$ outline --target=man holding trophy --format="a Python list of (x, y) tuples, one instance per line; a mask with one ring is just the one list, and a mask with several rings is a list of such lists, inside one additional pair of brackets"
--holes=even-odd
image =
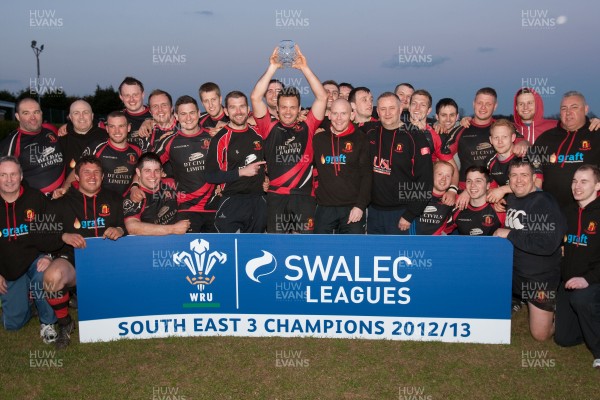
[[(327, 101), (327, 93), (316, 76), (308, 66), (306, 59), (297, 45), (290, 41), (282, 41), (281, 45), (274, 50), (269, 60), (269, 66), (252, 91), (251, 99), (257, 131), (264, 141), (267, 170), (270, 181), (267, 196), (267, 233), (312, 233), (314, 225), (315, 200), (313, 186), (313, 159), (312, 140), (315, 132), (324, 118)], [(298, 120), (301, 111), (300, 94), (298, 88), (288, 87), (280, 92), (277, 99), (277, 111), (279, 120), (271, 121), (267, 107), (263, 100), (269, 84), (278, 69), (286, 66), (300, 70), (308, 82), (315, 97), (310, 111), (303, 122)]]

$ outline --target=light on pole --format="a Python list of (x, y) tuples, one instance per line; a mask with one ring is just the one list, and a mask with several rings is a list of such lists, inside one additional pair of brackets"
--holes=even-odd
[(39, 58), (40, 52), (41, 54), (44, 49), (44, 45), (42, 44), (38, 49), (37, 45), (37, 41), (33, 40), (31, 43), (31, 47), (36, 57), (37, 67), (37, 72), (36, 89), (38, 102), (41, 107), (40, 94), (39, 92), (40, 90), (39, 84), (40, 80), (40, 63)]

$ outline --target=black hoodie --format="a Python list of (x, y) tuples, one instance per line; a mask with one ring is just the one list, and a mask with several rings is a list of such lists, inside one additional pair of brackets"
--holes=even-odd
[(0, 275), (10, 281), (16, 280), (28, 270), (31, 264), (41, 253), (54, 251), (60, 249), (63, 245), (60, 228), (54, 214), (47, 213), (47, 200), (38, 190), (32, 189), (25, 185), (20, 188), (19, 196), (15, 202), (9, 203), (0, 197)]
[(541, 168), (543, 172), (543, 189), (556, 197), (562, 208), (574, 202), (571, 191), (571, 181), (576, 170), (583, 164), (597, 164), (600, 159), (600, 135), (596, 132), (590, 132), (589, 127), (591, 121), (587, 120), (584, 126), (575, 131), (568, 131), (560, 126), (543, 133), (531, 148), (528, 156), (532, 158), (534, 165)]
[(568, 228), (564, 245), (564, 256), (561, 268), (561, 277), (565, 282), (574, 277), (584, 277), (589, 284), (595, 284), (600, 283), (600, 235), (599, 231), (600, 217), (600, 196), (582, 209), (576, 203), (570, 206), (566, 211)]
[[(110, 190), (102, 189), (96, 194), (90, 197), (85, 195), (78, 190), (71, 186), (64, 196), (56, 200), (51, 202), (51, 208), (56, 214), (60, 216), (64, 233), (69, 233), (80, 234), (83, 238), (92, 237), (102, 237), (108, 227), (113, 227), (115, 228), (120, 227), (126, 232), (123, 213), (123, 198), (118, 194)], [(74, 252), (73, 247), (65, 245), (60, 254), (67, 255), (72, 259)]]

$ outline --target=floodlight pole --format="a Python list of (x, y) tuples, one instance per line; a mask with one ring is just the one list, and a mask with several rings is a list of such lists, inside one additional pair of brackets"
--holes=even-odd
[(40, 62), (39, 58), (40, 52), (41, 54), (44, 49), (44, 45), (41, 45), (38, 49), (37, 45), (37, 41), (33, 40), (31, 43), (31, 47), (36, 57), (37, 69), (37, 76), (36, 85), (37, 99), (41, 107), (40, 93), (39, 92), (40, 72)]

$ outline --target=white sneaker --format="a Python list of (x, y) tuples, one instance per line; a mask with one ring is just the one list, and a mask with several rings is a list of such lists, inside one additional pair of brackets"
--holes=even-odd
[(55, 329), (53, 324), (41, 324), (40, 335), (44, 343), (47, 344), (55, 342), (57, 338), (58, 334)]
[(593, 368), (595, 368), (600, 369), (600, 359), (595, 359), (593, 363)]

